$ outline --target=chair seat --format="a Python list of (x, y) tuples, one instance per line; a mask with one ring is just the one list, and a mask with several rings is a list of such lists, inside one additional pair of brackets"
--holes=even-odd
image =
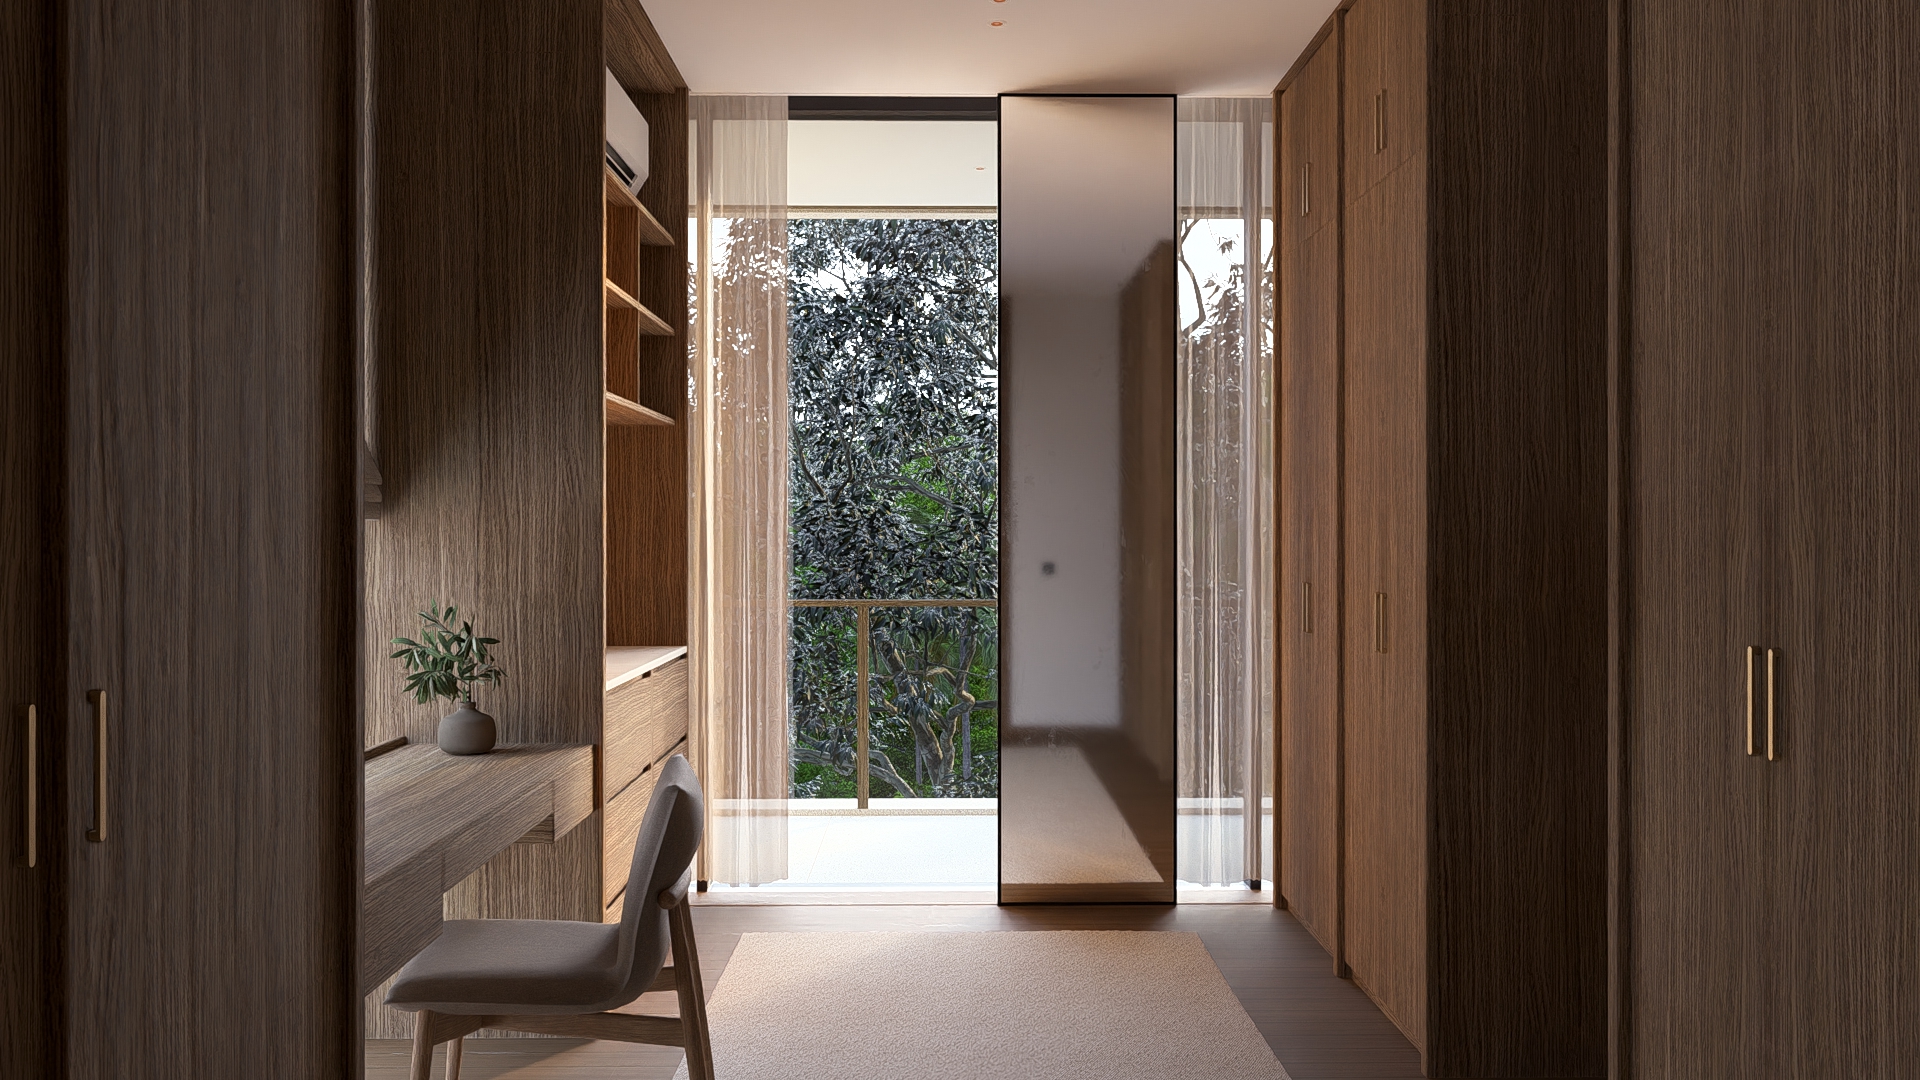
[(623, 981), (616, 969), (620, 925), (550, 920), (457, 920), (444, 923), (441, 935), (401, 969), (385, 1000), (399, 1009), (452, 1014), (569, 1014), (591, 1009), (619, 992)]

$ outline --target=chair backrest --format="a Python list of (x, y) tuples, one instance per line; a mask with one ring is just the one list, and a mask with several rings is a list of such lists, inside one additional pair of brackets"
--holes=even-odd
[(621, 1000), (603, 1007), (614, 1008), (631, 1001), (649, 987), (667, 960), (669, 947), (667, 911), (659, 905), (659, 895), (691, 872), (691, 864), (704, 832), (704, 806), (702, 789), (686, 757), (676, 754), (664, 762), (636, 840), (622, 911), (619, 945), (622, 958), (630, 965)]

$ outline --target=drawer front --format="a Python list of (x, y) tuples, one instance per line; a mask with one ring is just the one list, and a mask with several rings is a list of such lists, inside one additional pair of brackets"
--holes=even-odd
[(643, 770), (652, 765), (688, 735), (688, 670), (684, 656), (608, 692), (604, 709), (602, 790), (608, 799), (620, 794)]
[(658, 767), (647, 769), (622, 791), (606, 802), (603, 818), (602, 902), (609, 905), (626, 887), (631, 868), (634, 847), (660, 772)]

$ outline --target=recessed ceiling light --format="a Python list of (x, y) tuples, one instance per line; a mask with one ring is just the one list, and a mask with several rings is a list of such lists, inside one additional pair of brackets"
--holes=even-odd
[(1001, 21), (994, 21), (989, 25), (996, 27), (1000, 27), (1005, 24)]

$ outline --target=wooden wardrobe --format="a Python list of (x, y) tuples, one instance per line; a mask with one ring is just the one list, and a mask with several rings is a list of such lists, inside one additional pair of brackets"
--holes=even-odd
[(1427, 1075), (1473, 1077), (1600, 1076), (1605, 1065), (1606, 699), (1606, 22), (1599, 0), (1549, 5), (1357, 0), (1343, 6), (1276, 93), (1280, 322), (1278, 648), (1279, 898), (1421, 1051)]
[(1618, 1030), (1612, 1075), (1631, 1078), (1913, 1076), (1920, 1058), (1920, 426), (1920, 12), (1897, 0), (1839, 6), (1771, 0), (1742, 4), (1738, 19), (1705, 6), (1634, 1), (1621, 5), (1618, 188), (1617, 414), (1620, 676), (1614, 725)]
[(343, 0), (181, 0), (163, 5), (23, 1), (0, 6), (0, 353), (0, 694), (4, 699), (0, 800), (0, 1077), (27, 1078), (354, 1076), (362, 1060), (354, 979), (357, 958), (359, 461), (354, 226), (354, 5)]

